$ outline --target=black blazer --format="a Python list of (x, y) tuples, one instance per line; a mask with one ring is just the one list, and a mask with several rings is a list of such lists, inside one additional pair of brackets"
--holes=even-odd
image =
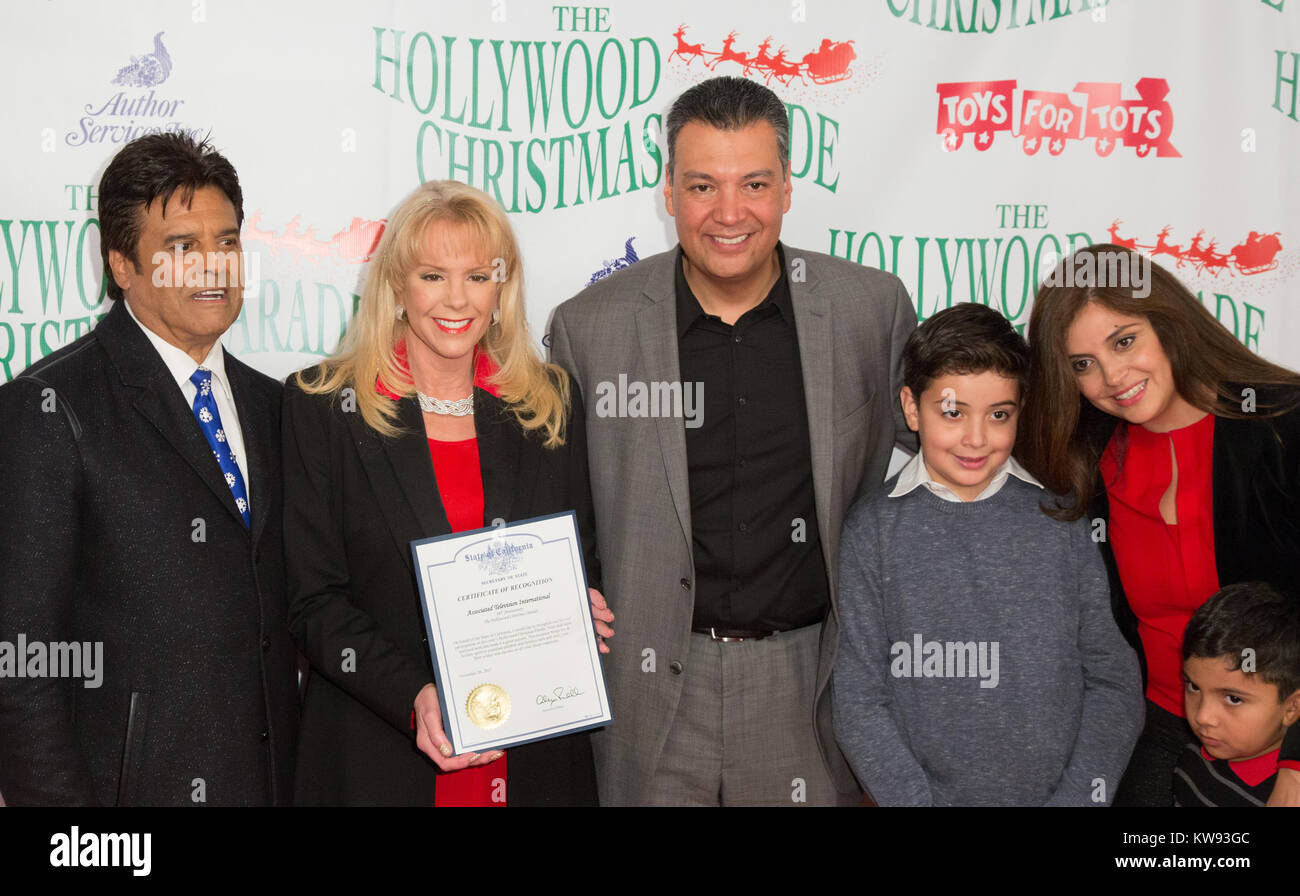
[[(286, 389), (283, 415), (286, 555), (290, 592), (290, 628), (312, 666), (306, 693), (297, 778), (299, 804), (433, 805), (438, 769), (415, 745), (412, 715), (415, 695), (434, 679), (409, 542), (452, 532), (438, 492), (420, 409), (412, 398), (398, 402), (402, 436), (387, 440), (366, 425), (360, 413), (340, 395), (307, 395), (291, 379)], [(571, 411), (564, 447), (548, 451), (535, 434), (527, 434), (499, 398), (475, 388), (475, 419), (484, 493), (484, 526), (499, 518), (510, 521), (572, 509), (577, 512), (590, 579), (597, 581), (582, 408)], [(581, 733), (508, 750), (508, 804), (595, 804), (594, 768), (588, 734)], [(356, 669), (345, 671), (343, 658), (350, 649)]]
[[(1220, 587), (1247, 581), (1266, 581), (1285, 591), (1297, 591), (1296, 561), (1300, 556), (1300, 406), (1276, 417), (1252, 419), (1214, 418), (1212, 466), (1213, 512), (1216, 566)], [(1147, 669), (1137, 630), (1137, 619), (1129, 606), (1108, 538), (1101, 544), (1111, 584), (1113, 606), (1120, 629), (1141, 657), (1144, 685)], [(1105, 488), (1099, 477), (1097, 494), (1090, 509), (1093, 518), (1109, 519), (1109, 507)], [(1300, 758), (1300, 727), (1294, 725), (1283, 749), (1283, 756)]]
[(225, 363), (245, 442), (251, 485), (252, 529), (245, 527), (206, 440), (163, 360), (119, 301), (91, 333), (32, 366), (0, 390), (0, 641), (102, 642), (102, 684), (91, 689), (71, 678), (0, 678), (0, 791), (9, 804), (83, 804), (238, 805), (289, 803), (297, 726), (296, 654), (288, 629), (282, 554), (279, 437), (280, 384), (226, 355)]

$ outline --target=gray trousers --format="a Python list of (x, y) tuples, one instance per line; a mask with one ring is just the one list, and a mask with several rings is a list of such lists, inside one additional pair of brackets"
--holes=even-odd
[(814, 726), (814, 697), (821, 625), (815, 625), (761, 640), (726, 643), (693, 633), (680, 701), (651, 785), (652, 806), (760, 806), (836, 805), (840, 800), (816, 741)]

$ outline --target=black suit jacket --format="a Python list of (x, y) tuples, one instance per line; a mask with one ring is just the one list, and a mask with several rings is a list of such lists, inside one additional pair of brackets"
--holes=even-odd
[(70, 678), (0, 678), (0, 792), (10, 804), (256, 805), (289, 802), (297, 725), (296, 656), (286, 623), (278, 440), (281, 385), (226, 355), (226, 368), (244, 437), (251, 485), (252, 527), (246, 529), (194, 415), (158, 353), (119, 301), (91, 333), (32, 366), (0, 391), (0, 641), (102, 643), (102, 683), (96, 688)]
[[(300, 804), (433, 805), (438, 767), (415, 747), (412, 714), (415, 695), (433, 679), (410, 541), (452, 532), (439, 495), (420, 408), (410, 399), (398, 402), (402, 436), (388, 440), (370, 429), (344, 395), (307, 395), (291, 380), (286, 390), (283, 420), (286, 556), (290, 587), (290, 626), (312, 668), (306, 694), (297, 779)], [(484, 526), (499, 518), (507, 522), (572, 509), (577, 511), (590, 580), (598, 581), (581, 406), (571, 412), (565, 446), (549, 451), (535, 434), (526, 434), (499, 398), (475, 388), (475, 419), (484, 497)], [(595, 778), (589, 736), (584, 733), (514, 748), (508, 752), (508, 804), (594, 804)], [(355, 659), (355, 668), (345, 668), (345, 652)]]
[[(1212, 466), (1213, 516), (1216, 566), (1220, 587), (1248, 581), (1266, 581), (1285, 591), (1297, 591), (1296, 561), (1300, 556), (1300, 406), (1278, 416), (1246, 419), (1214, 418)], [(1147, 672), (1137, 628), (1137, 619), (1128, 603), (1109, 539), (1101, 544), (1110, 579), (1113, 606), (1120, 629), (1141, 658), (1144, 684)], [(1099, 477), (1097, 495), (1090, 509), (1092, 518), (1109, 519), (1109, 507), (1105, 488)], [(1300, 726), (1293, 726), (1283, 749), (1283, 757), (1300, 759)], [(1269, 397), (1287, 403), (1288, 393), (1279, 393), (1260, 398), (1261, 409)]]

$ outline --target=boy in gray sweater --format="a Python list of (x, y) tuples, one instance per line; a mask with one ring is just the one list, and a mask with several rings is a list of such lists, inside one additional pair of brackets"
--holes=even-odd
[(1012, 456), (1020, 401), (1029, 365), (1026, 342), (998, 312), (968, 302), (935, 314), (916, 330), (905, 348), (902, 405), (910, 427), (919, 433), (920, 451), (893, 480), (853, 505), (843, 527), (839, 584), (840, 638), (832, 685), (836, 737), (858, 779), (879, 805), (1108, 805), (1142, 726), (1143, 708), (1138, 660), (1114, 623), (1104, 565), (1086, 518), (1069, 524), (1050, 519), (1039, 507), (1047, 492)]

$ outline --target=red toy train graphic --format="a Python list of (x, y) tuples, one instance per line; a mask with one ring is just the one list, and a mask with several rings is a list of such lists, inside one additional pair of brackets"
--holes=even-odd
[(1021, 138), (1023, 151), (1032, 156), (1046, 144), (1049, 154), (1060, 156), (1069, 140), (1093, 140), (1097, 156), (1109, 156), (1117, 145), (1131, 146), (1139, 157), (1145, 157), (1154, 150), (1158, 157), (1181, 157), (1170, 141), (1173, 124), (1172, 108), (1165, 98), (1171, 90), (1164, 78), (1142, 78), (1136, 84), (1138, 99), (1122, 99), (1121, 84), (1105, 82), (1078, 82), (1072, 92), (1085, 95), (1083, 105), (1076, 104), (1068, 93), (1023, 89), (1018, 108), (1015, 101), (1016, 80), (940, 83), (936, 88), (939, 95), (937, 133), (941, 135), (945, 151), (959, 150), (966, 135), (973, 135), (974, 146), (982, 152), (991, 147), (995, 133), (1004, 131)]

